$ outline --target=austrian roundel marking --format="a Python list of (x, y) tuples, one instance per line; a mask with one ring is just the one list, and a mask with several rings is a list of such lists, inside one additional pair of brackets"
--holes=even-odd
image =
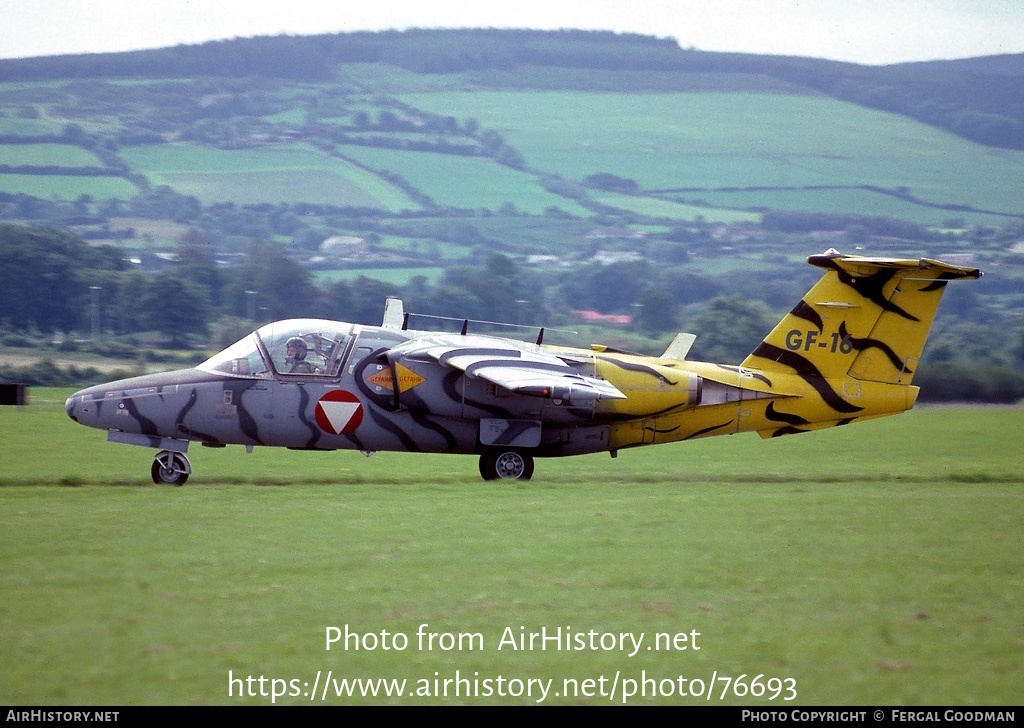
[(333, 435), (346, 435), (356, 430), (362, 421), (364, 412), (361, 403), (355, 395), (345, 390), (333, 390), (324, 394), (318, 402), (315, 411), (315, 418), (319, 427), (326, 432)]

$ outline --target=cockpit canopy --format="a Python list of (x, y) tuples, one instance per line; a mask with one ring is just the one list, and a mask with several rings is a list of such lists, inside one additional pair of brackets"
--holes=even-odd
[(337, 377), (353, 336), (351, 324), (313, 319), (294, 319), (267, 324), (198, 366), (202, 371), (243, 377), (269, 379), (279, 375), (298, 376)]

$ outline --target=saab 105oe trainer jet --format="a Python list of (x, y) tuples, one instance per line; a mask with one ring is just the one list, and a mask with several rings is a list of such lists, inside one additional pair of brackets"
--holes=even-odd
[(108, 441), (158, 449), (151, 471), (154, 482), (183, 485), (192, 470), (186, 454), (192, 441), (216, 448), (230, 444), (304, 449), (476, 454), (483, 479), (530, 479), (536, 457), (558, 457), (630, 448), (754, 430), (765, 438), (826, 428), (905, 411), (913, 407), (919, 390), (911, 382), (943, 290), (949, 280), (979, 278), (979, 270), (931, 260), (847, 256), (831, 250), (807, 259), (826, 273), (740, 365), (733, 366), (685, 360), (694, 336), (680, 333), (661, 357), (642, 356), (599, 346), (581, 349), (542, 345), (543, 328), (535, 343), (467, 332), (471, 321), (463, 321), (460, 334), (410, 330), (400, 299), (388, 299), (380, 328), (322, 320), (287, 320), (266, 325), (193, 369), (137, 377), (84, 389), (67, 400), (66, 413), (76, 422), (107, 431)]

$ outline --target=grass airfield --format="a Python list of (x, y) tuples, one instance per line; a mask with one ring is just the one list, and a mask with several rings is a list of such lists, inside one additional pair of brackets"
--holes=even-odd
[[(541, 460), (530, 483), (483, 483), (473, 457), (309, 452), (192, 449), (194, 475), (183, 489), (149, 483), (151, 451), (106, 443), (101, 432), (77, 426), (63, 415), (64, 390), (32, 390), (33, 406), (0, 409), (0, 593), (0, 703), (29, 705), (244, 704), (532, 704), (541, 699), (547, 704), (941, 705), (1017, 705), (1024, 678), (1024, 563), (1020, 444), (1022, 408), (931, 408), (844, 428), (769, 441), (746, 435), (571, 459)], [(401, 696), (337, 695), (343, 678), (406, 680)], [(518, 648), (522, 636), (561, 628), (588, 640), (585, 649)], [(326, 649), (327, 631), (347, 627), (361, 639)], [(606, 648), (622, 633), (644, 634), (639, 648)]]

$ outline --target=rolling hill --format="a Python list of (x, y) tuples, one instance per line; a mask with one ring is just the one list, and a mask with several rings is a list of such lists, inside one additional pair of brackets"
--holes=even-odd
[(1019, 216), (1024, 115), (1021, 56), (876, 67), (819, 60), (682, 50), (670, 40), (599, 32), (462, 30), (392, 32), (242, 39), (150, 51), (0, 61), (0, 190), (9, 206), (3, 217), (20, 219), (9, 198), (126, 200), (160, 186), (204, 204), (300, 204), (371, 210), (374, 216), (442, 209), (541, 214), (546, 210), (582, 217), (610, 208), (632, 213), (655, 206), (637, 201), (590, 200), (580, 185), (588, 175), (610, 173), (636, 181), (638, 196), (661, 199), (666, 220), (686, 220), (695, 204), (705, 219), (735, 220), (732, 210), (809, 210), (900, 217), (932, 224), (953, 215), (991, 224)]

